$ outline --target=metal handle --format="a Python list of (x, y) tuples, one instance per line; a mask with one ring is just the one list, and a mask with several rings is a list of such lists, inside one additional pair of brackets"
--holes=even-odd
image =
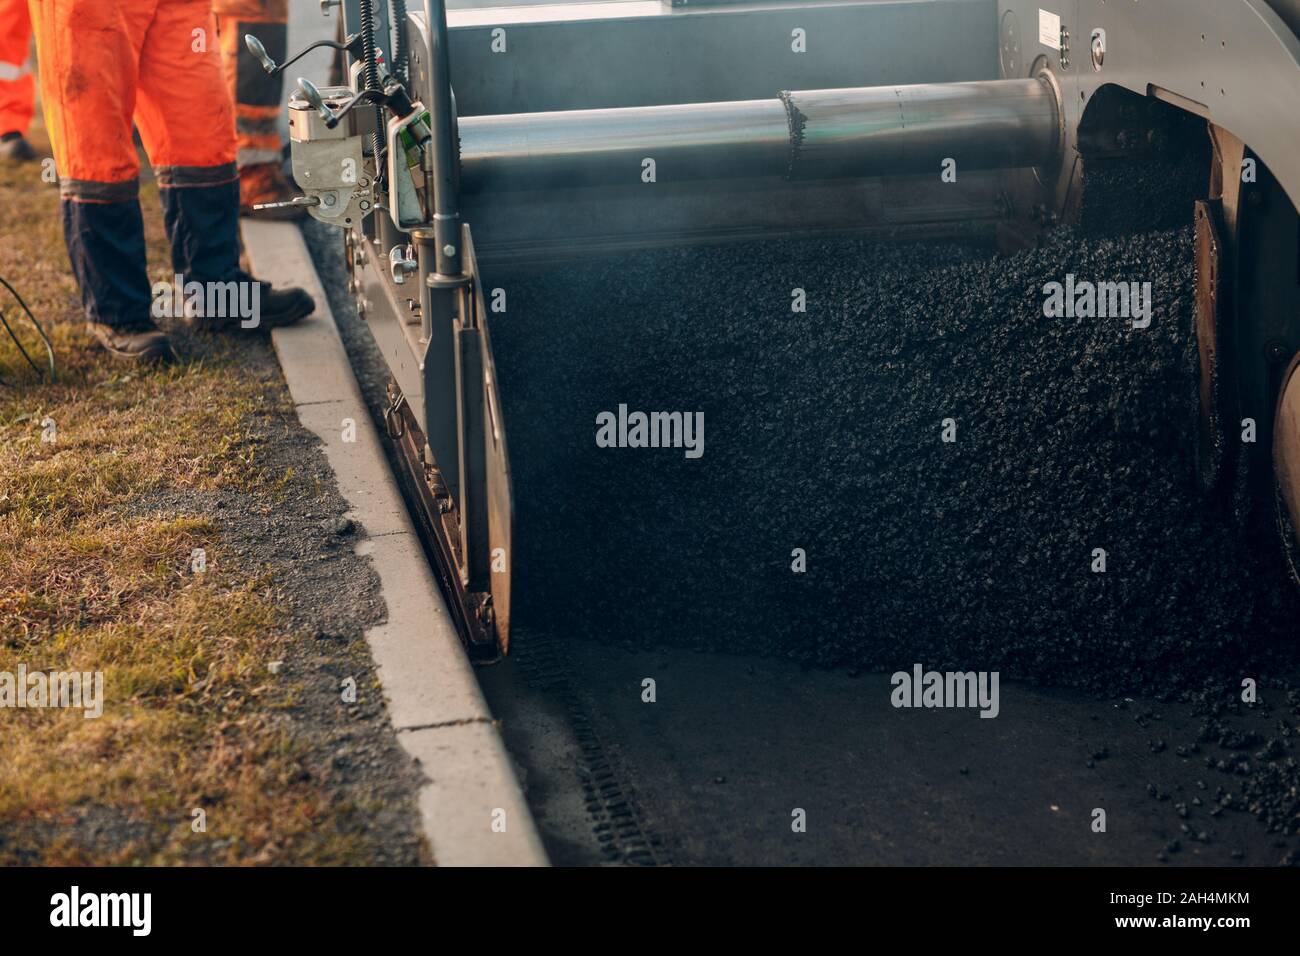
[(317, 196), (297, 196), (290, 200), (267, 203), (254, 204), (254, 210), (305, 207), (313, 207), (321, 205), (321, 199)]
[(328, 126), (332, 127), (337, 122), (334, 111), (326, 105), (317, 88), (307, 78), (298, 78), (297, 82), (298, 88), (307, 103), (319, 112)]
[(277, 68), (277, 64), (269, 55), (264, 46), (258, 38), (251, 34), (245, 34), (244, 40), (248, 49), (261, 63), (265, 71), (269, 74), (273, 74)]
[(279, 73), (292, 64), (314, 50), (323, 47), (349, 52), (355, 57), (359, 51), (360, 34), (354, 34), (341, 43), (333, 40), (320, 40), (311, 44), (281, 64), (276, 64), (267, 52), (263, 44), (254, 35), (246, 34), (245, 39), (246, 46), (261, 63), (265, 71), (272, 76)]
[(341, 0), (320, 0), (320, 6), (322, 15), (328, 17), (330, 14), (330, 8), (341, 6)]

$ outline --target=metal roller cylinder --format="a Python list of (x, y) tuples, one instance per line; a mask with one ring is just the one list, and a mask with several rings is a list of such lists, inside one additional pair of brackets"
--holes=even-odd
[(654, 159), (657, 179), (688, 180), (782, 173), (789, 161), (790, 135), (785, 107), (779, 99), (767, 100), (469, 117), (460, 117), (462, 191), (472, 192), (484, 189), (563, 188), (641, 182), (643, 160)]
[(1044, 80), (1013, 80), (794, 92), (783, 96), (795, 127), (791, 177), (812, 179), (938, 172), (943, 161), (953, 159), (957, 170), (1038, 166), (1050, 161), (1058, 149), (1060, 118), (1055, 92)]
[(938, 172), (941, 161), (953, 158), (958, 170), (1034, 166), (1050, 162), (1059, 147), (1060, 117), (1055, 91), (1045, 80), (1029, 79), (792, 92), (767, 100), (469, 117), (460, 118), (462, 189), (471, 192), (487, 189), (544, 189), (640, 183), (646, 170), (645, 159), (654, 160), (654, 181), (666, 182), (758, 176), (816, 179)]

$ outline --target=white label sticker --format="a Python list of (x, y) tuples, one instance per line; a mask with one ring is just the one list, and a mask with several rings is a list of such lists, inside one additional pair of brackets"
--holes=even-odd
[(1061, 19), (1060, 15), (1039, 9), (1039, 42), (1044, 45), (1054, 50), (1059, 50), (1061, 42)]

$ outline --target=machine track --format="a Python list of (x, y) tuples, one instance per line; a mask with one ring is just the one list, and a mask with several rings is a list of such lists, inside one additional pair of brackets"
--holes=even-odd
[[(599, 845), (601, 862), (646, 866), (670, 866), (672, 859), (664, 843), (647, 820), (636, 794), (620, 761), (606, 745), (599, 723), (575, 680), (561, 642), (546, 632), (523, 630), (515, 633), (512, 655), (520, 675), (531, 690), (558, 704), (563, 710), (579, 750), (579, 758), (572, 770), (581, 788), (585, 808), (590, 817), (591, 833)], [(511, 735), (506, 729), (507, 742)]]

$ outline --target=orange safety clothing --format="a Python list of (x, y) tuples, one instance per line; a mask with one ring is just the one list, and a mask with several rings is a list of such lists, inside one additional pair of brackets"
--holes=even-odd
[(35, 81), (29, 65), (29, 50), (32, 32), (27, 0), (0, 0), (0, 135), (14, 132), (25, 135), (34, 114)]
[(44, 106), (63, 196), (84, 201), (113, 201), (136, 196), (139, 163), (130, 132), (133, 118), (161, 186), (213, 185), (234, 179), (235, 152), (232, 107), (224, 89), (209, 0), (32, 0)]
[(280, 75), (268, 76), (258, 59), (248, 51), (243, 36), (251, 33), (260, 40), (273, 60), (281, 64), (287, 57), (287, 0), (213, 0), (220, 37), (220, 46), (226, 78), (235, 106), (237, 149), (237, 164), (240, 169), (282, 161), (282, 143), (278, 125), (280, 116), (283, 81)]
[(159, 184), (175, 272), (200, 281), (221, 281), (238, 272), (238, 196), (233, 111), (223, 78), (211, 0), (32, 0), (43, 105), (60, 182), (65, 240), (90, 321), (127, 329), (149, 319), (151, 298), (145, 267), (143, 228), (138, 201), (138, 159), (132, 136), (133, 119)]

